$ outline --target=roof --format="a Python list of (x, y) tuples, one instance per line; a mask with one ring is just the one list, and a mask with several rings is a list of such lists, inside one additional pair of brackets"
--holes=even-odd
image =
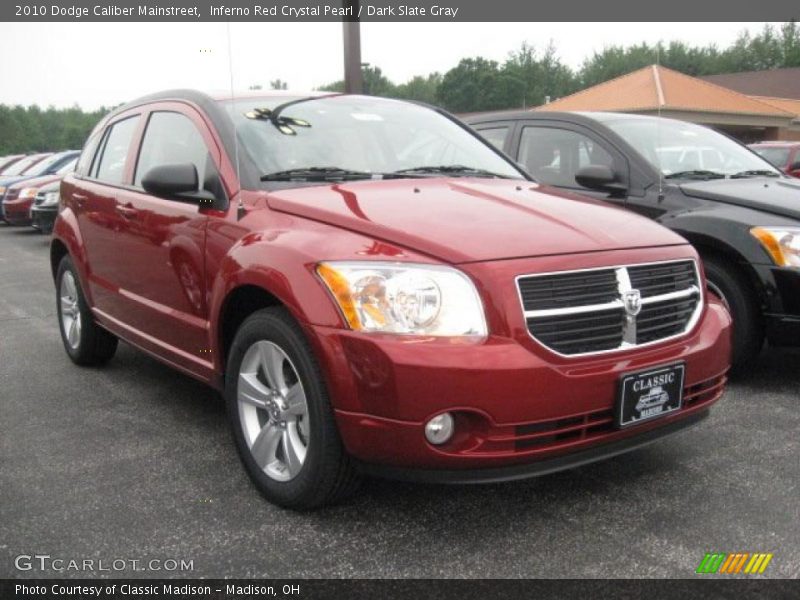
[(763, 142), (760, 142), (747, 145), (752, 148), (765, 148), (769, 147), (778, 148), (787, 148), (800, 147), (800, 142), (790, 141), (767, 141)]
[(796, 119), (800, 121), (800, 100), (785, 98), (781, 98), (758, 96), (751, 96), (755, 99), (771, 105), (788, 112), (794, 114)]
[(712, 75), (701, 77), (707, 81), (749, 95), (788, 98), (800, 100), (800, 67), (787, 68)]
[(797, 114), (774, 105), (706, 81), (657, 65), (651, 65), (536, 108), (537, 111), (579, 111), (583, 110), (621, 112), (626, 111), (655, 111), (662, 110), (753, 115), (773, 117), (792, 117)]

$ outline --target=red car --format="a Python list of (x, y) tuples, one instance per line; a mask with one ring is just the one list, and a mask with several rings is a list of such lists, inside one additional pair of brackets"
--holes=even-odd
[(749, 145), (749, 147), (774, 166), (782, 170), (788, 175), (800, 178), (800, 142), (763, 142)]
[[(272, 502), (295, 508), (317, 507), (347, 495), (363, 473), (442, 482), (498, 481), (532, 476), (615, 456), (700, 421), (723, 393), (730, 356), (730, 317), (721, 303), (708, 293), (696, 253), (684, 239), (649, 220), (593, 200), (538, 185), (498, 151), (445, 112), (401, 101), (344, 95), (286, 95), (217, 99), (199, 93), (166, 92), (124, 105), (102, 121), (88, 140), (75, 173), (64, 177), (51, 251), (61, 335), (67, 354), (78, 364), (100, 364), (112, 358), (119, 337), (179, 370), (224, 391), (236, 446), (253, 483)], [(659, 387), (659, 403), (645, 401)]]
[(2, 215), (10, 225), (30, 225), (32, 221), (31, 209), (35, 198), (40, 188), (61, 179), (68, 173), (74, 171), (77, 161), (77, 156), (66, 163), (54, 173), (24, 180), (9, 186), (2, 201)]

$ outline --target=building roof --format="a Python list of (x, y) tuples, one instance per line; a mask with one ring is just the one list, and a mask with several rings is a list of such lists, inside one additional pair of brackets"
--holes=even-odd
[(703, 76), (702, 79), (748, 95), (787, 98), (800, 100), (800, 67), (787, 68)]
[(624, 112), (654, 112), (660, 110), (768, 116), (773, 117), (794, 117), (797, 113), (726, 88), (658, 65), (651, 65), (568, 96), (534, 109), (544, 111), (578, 111), (582, 110)]
[(772, 105), (780, 109), (795, 115), (795, 120), (800, 120), (800, 99), (779, 98), (775, 97), (751, 96), (757, 100)]

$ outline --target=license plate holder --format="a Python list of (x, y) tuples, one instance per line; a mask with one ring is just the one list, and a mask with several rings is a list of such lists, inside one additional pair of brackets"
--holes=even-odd
[(678, 410), (682, 407), (685, 363), (677, 363), (623, 375), (620, 383), (615, 415), (615, 423), (618, 428), (624, 428), (662, 417)]

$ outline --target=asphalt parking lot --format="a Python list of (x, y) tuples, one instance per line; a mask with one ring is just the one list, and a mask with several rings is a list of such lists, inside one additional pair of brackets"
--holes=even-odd
[[(350, 503), (310, 514), (295, 514), (269, 505), (250, 485), (230, 439), (222, 403), (213, 391), (123, 344), (106, 369), (75, 368), (63, 351), (56, 323), (54, 292), (48, 264), (48, 238), (28, 228), (0, 228), (0, 577), (81, 576), (77, 572), (16, 571), (15, 556), (38, 553), (68, 559), (193, 560), (194, 571), (174, 574), (187, 577), (691, 577), (706, 552), (774, 552), (765, 577), (800, 577), (800, 350), (768, 350), (747, 377), (733, 383), (708, 420), (694, 428), (628, 455), (567, 472), (518, 483), (470, 487), (427, 486), (371, 480)], [(126, 570), (102, 575), (160, 576), (166, 573)]]

